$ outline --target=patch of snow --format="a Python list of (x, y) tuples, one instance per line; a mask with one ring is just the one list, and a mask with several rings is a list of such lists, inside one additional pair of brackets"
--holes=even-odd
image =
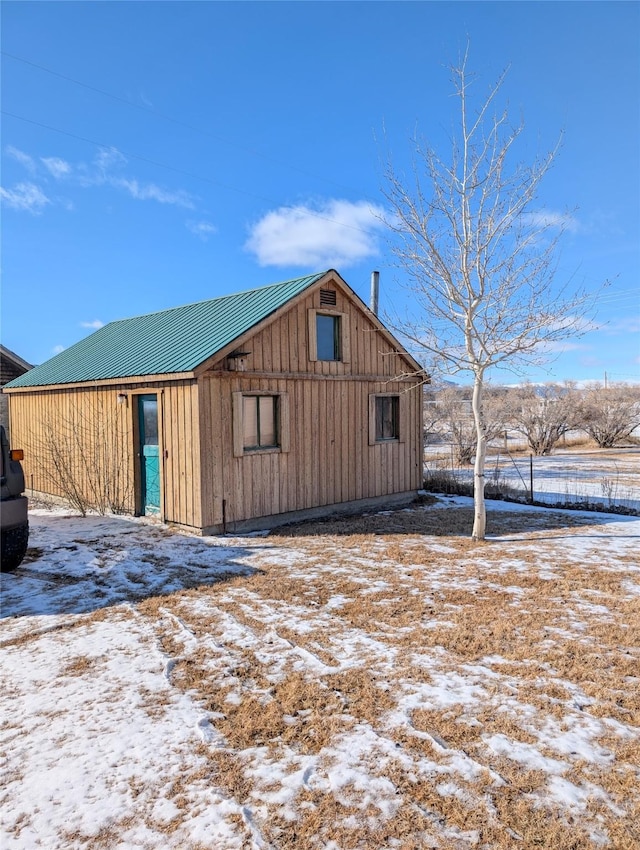
[[(11, 850), (64, 847), (87, 850), (105, 840), (115, 850), (171, 850), (200, 845), (228, 850), (271, 847), (259, 829), (272, 808), (286, 820), (295, 820), (301, 792), (330, 793), (346, 804), (392, 819), (403, 799), (386, 768), (399, 765), (417, 782), (430, 782), (443, 796), (465, 796), (464, 784), (489, 780), (496, 788), (505, 782), (476, 751), (457, 748), (442, 730), (417, 729), (411, 721), (414, 710), (461, 710), (464, 723), (475, 727), (488, 705), (537, 740), (535, 744), (520, 742), (505, 734), (481, 735), (481, 745), (527, 769), (544, 771), (547, 796), (571, 816), (588, 815), (590, 798), (617, 810), (599, 786), (567, 778), (575, 763), (610, 768), (612, 755), (600, 742), (613, 735), (628, 741), (638, 737), (635, 727), (584, 711), (592, 702), (581, 689), (530, 657), (517, 662), (545, 682), (558, 683), (568, 695), (554, 701), (557, 716), (520, 701), (514, 662), (497, 652), (465, 665), (440, 646), (393, 646), (391, 625), (353, 628), (343, 609), (359, 596), (388, 590), (390, 583), (377, 579), (379, 548), (346, 562), (338, 545), (328, 543), (321, 563), (308, 567), (302, 549), (275, 545), (259, 537), (205, 538), (174, 533), (156, 523), (117, 517), (73, 517), (63, 512), (32, 511), (31, 557), (14, 574), (2, 574), (3, 724), (0, 741), (4, 754), (2, 847)], [(248, 692), (270, 700), (269, 687), (294, 670), (313, 678), (353, 669), (369, 671), (392, 697), (392, 706), (374, 726), (345, 713), (330, 743), (318, 754), (301, 754), (285, 746), (247, 748), (241, 754), (245, 777), (254, 783), (246, 799), (217, 786), (215, 773), (202, 755), (203, 749), (221, 750), (227, 745), (217, 727), (227, 707), (239, 706)], [(503, 555), (499, 563), (458, 560), (508, 575), (508, 584), (484, 584), (474, 575), (457, 574), (445, 563), (397, 566), (408, 595), (416, 593), (410, 570), (420, 570), (425, 605), (439, 608), (438, 616), (420, 628), (447, 628), (459, 607), (440, 603), (441, 594), (457, 588), (475, 594), (492, 588), (508, 595), (525, 611), (536, 603), (518, 577), (532, 573), (551, 582), (562, 578), (561, 558), (621, 574), (620, 590), (629, 601), (640, 595), (640, 584), (628, 577), (636, 570), (640, 520), (587, 513), (588, 526), (535, 532), (536, 563), (519, 557), (528, 540), (515, 534), (493, 539)], [(298, 596), (295, 603), (262, 596), (238, 578), (251, 576), (269, 564), (286, 565), (293, 580), (347, 580), (355, 594), (333, 592), (324, 604)], [(580, 638), (584, 620), (609, 616), (608, 598), (587, 595), (567, 595), (566, 618), (545, 628), (549, 645)], [(214, 712), (175, 682), (182, 663), (198, 656), (227, 701)], [(438, 835), (468, 847), (479, 840), (477, 832), (442, 827)], [(247, 680), (239, 670), (249, 654), (265, 679)], [(532, 512), (532, 507), (490, 502), (489, 511)], [(457, 497), (428, 509), (472, 505), (471, 500)], [(399, 673), (406, 662), (419, 671), (410, 682)], [(456, 551), (427, 538), (441, 556)], [(283, 718), (288, 729), (305, 714)], [(220, 594), (198, 593), (215, 583)], [(142, 616), (147, 600), (155, 614)], [(594, 828), (593, 842), (605, 840)], [(400, 741), (420, 742), (416, 750)]]

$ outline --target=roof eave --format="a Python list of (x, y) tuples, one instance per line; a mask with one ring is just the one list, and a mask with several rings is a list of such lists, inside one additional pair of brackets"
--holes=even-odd
[(182, 372), (164, 373), (149, 375), (118, 377), (84, 381), (70, 382), (55, 384), (45, 384), (11, 387), (7, 385), (1, 391), (10, 395), (14, 394), (30, 392), (60, 390), (86, 388), (105, 387), (111, 386), (116, 387), (133, 384), (140, 385), (151, 383), (164, 383), (193, 380), (197, 377), (194, 371)]

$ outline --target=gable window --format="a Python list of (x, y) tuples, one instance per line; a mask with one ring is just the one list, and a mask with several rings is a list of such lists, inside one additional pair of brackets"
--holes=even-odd
[(317, 313), (316, 318), (317, 360), (341, 360), (340, 341), (340, 317), (333, 315), (325, 315)]
[(350, 362), (349, 318), (347, 314), (329, 310), (321, 310), (309, 309), (308, 315), (309, 360), (316, 361)]
[(280, 451), (284, 452), (289, 450), (289, 406), (287, 393), (272, 394), (266, 393), (248, 393), (234, 392), (233, 397), (233, 435), (234, 455), (239, 457), (247, 453), (259, 451)]
[(401, 413), (400, 396), (396, 394), (377, 394), (369, 396), (369, 443), (373, 445), (377, 443), (397, 441), (401, 441), (401, 424), (400, 417)]

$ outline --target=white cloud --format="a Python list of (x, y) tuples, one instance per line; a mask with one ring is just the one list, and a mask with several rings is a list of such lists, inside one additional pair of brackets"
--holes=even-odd
[(170, 192), (154, 184), (141, 185), (136, 179), (112, 178), (110, 182), (114, 187), (121, 188), (128, 192), (132, 197), (138, 200), (154, 200), (159, 203), (176, 205), (188, 209), (194, 209), (194, 204), (188, 193), (181, 190), (174, 192)]
[(378, 249), (375, 232), (384, 226), (381, 220), (383, 209), (363, 201), (357, 202), (335, 199), (331, 199), (319, 205), (299, 205), (291, 207), (281, 207), (266, 214), (251, 228), (249, 237), (244, 246), (246, 250), (254, 254), (261, 266), (301, 266), (315, 268), (331, 266), (345, 267), (378, 254)]
[(21, 164), (32, 174), (34, 174), (36, 170), (36, 164), (32, 157), (24, 152), (10, 145), (5, 147), (6, 154), (10, 156)]
[(93, 320), (95, 321), (90, 321), (80, 322), (80, 326), (84, 328), (88, 328), (96, 330), (102, 328), (105, 323), (98, 319)]
[(126, 166), (129, 160), (114, 147), (99, 150), (91, 163), (79, 162), (73, 167), (80, 186), (87, 188), (98, 186), (113, 185), (115, 178), (108, 172)]
[(593, 346), (581, 343), (573, 342), (566, 340), (559, 340), (543, 344), (543, 347), (550, 352), (555, 352), (566, 353), (570, 351), (580, 351), (591, 350)]
[(203, 221), (188, 220), (186, 224), (187, 229), (192, 233), (197, 236), (203, 241), (207, 241), (209, 237), (217, 233), (217, 228), (213, 224)]
[(640, 333), (640, 318), (634, 315), (616, 319), (608, 324), (605, 329), (609, 335), (630, 334)]
[(604, 325), (595, 321), (589, 317), (571, 314), (561, 317), (549, 322), (549, 329), (554, 331), (561, 330), (566, 330), (568, 335), (580, 335), (595, 331), (603, 330)]
[[(33, 157), (14, 147), (6, 146), (5, 153), (18, 161), (33, 174), (39, 171), (58, 180), (71, 177), (70, 185), (76, 185), (85, 189), (95, 187), (109, 187), (125, 192), (136, 200), (149, 200), (190, 210), (196, 210), (195, 201), (189, 193), (180, 189), (174, 191), (166, 189), (154, 183), (143, 183), (135, 178), (127, 178), (116, 172), (128, 164), (127, 158), (115, 147), (100, 149), (91, 163), (81, 162), (72, 163), (60, 157)], [(59, 205), (68, 210), (74, 210), (74, 204), (69, 198), (49, 197), (34, 182), (20, 182), (11, 189), (0, 189), (2, 200), (9, 207), (39, 215), (47, 204)], [(204, 241), (217, 230), (214, 226), (205, 222), (190, 222), (187, 226)]]
[(32, 183), (28, 182), (23, 182), (15, 185), (13, 189), (9, 190), (0, 187), (0, 196), (5, 204), (9, 207), (16, 210), (29, 212), (34, 215), (40, 214), (45, 206), (51, 203), (50, 199), (45, 195), (39, 187)]
[(573, 216), (568, 213), (550, 210), (542, 210), (537, 212), (524, 213), (523, 219), (527, 224), (537, 229), (543, 229), (547, 228), (567, 231), (575, 234), (580, 228), (578, 220)]
[(127, 161), (126, 157), (115, 147), (111, 147), (99, 151), (94, 160), (95, 164), (100, 170), (105, 171), (113, 167), (125, 165)]
[(55, 346), (54, 346), (52, 350), (53, 355), (58, 354), (65, 350), (65, 346), (59, 344)]
[(42, 162), (50, 173), (57, 179), (59, 179), (71, 173), (72, 169), (71, 165), (63, 159), (56, 157), (41, 157)]

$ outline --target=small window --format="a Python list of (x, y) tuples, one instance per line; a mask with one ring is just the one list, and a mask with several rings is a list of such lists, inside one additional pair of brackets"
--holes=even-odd
[(316, 314), (317, 360), (323, 360), (336, 361), (341, 359), (340, 344), (340, 316)]
[(400, 395), (382, 394), (380, 395), (370, 395), (369, 400), (369, 443), (373, 445), (381, 442), (400, 441)]
[(233, 453), (235, 457), (241, 457), (246, 454), (262, 450), (286, 452), (290, 451), (290, 431), (289, 394), (285, 392), (274, 394), (233, 392)]
[(277, 447), (278, 443), (277, 426), (277, 396), (243, 396), (243, 448), (246, 450)]
[(348, 314), (326, 310), (308, 309), (308, 355), (310, 361), (350, 362), (350, 347), (349, 318)]
[(381, 396), (376, 398), (376, 441), (391, 440), (399, 440), (399, 396)]

